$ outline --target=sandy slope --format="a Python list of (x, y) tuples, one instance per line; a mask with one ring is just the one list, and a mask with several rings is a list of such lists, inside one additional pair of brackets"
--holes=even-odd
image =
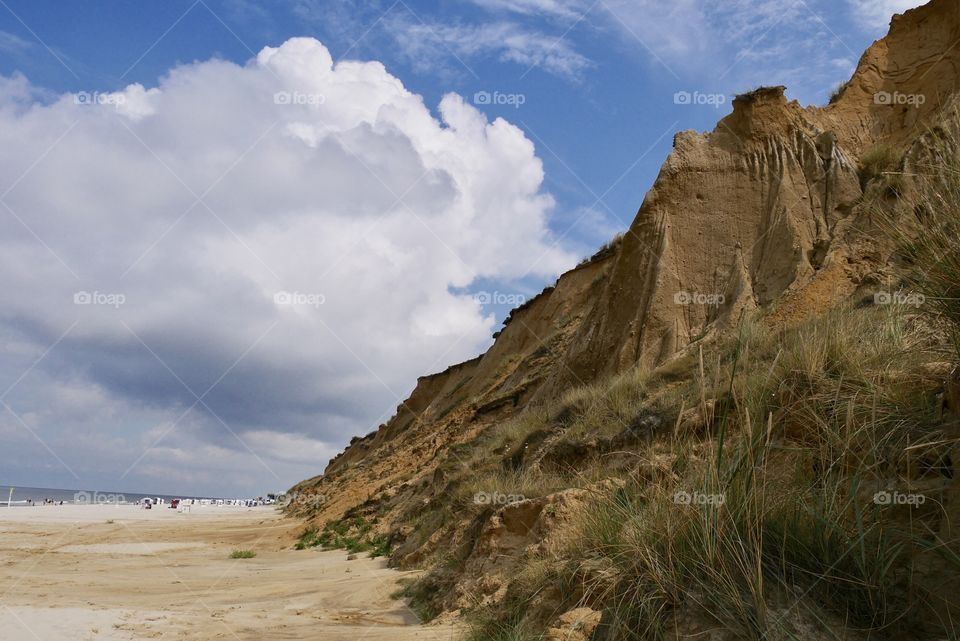
[[(0, 508), (0, 638), (4, 641), (178, 639), (365, 641), (449, 641), (457, 637), (454, 628), (421, 625), (402, 603), (389, 598), (403, 574), (385, 569), (383, 561), (367, 559), (346, 560), (345, 553), (290, 550), (290, 535), (303, 526), (280, 518), (271, 508), (194, 508), (190, 515), (163, 508), (146, 511), (130, 506), (40, 506), (31, 508)], [(227, 558), (233, 549), (252, 549), (258, 552), (255, 559), (235, 560)]]

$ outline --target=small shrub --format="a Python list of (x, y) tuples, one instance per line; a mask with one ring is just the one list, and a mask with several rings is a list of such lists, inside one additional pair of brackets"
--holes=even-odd
[(248, 559), (253, 558), (257, 556), (256, 552), (251, 550), (234, 550), (230, 555), (230, 559)]

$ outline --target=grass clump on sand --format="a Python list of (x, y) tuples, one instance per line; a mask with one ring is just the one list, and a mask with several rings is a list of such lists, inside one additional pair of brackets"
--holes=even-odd
[(230, 559), (249, 559), (253, 558), (257, 556), (257, 552), (250, 550), (234, 550), (230, 555)]
[(376, 535), (370, 534), (374, 526), (361, 516), (346, 519), (327, 522), (321, 531), (314, 527), (309, 527), (302, 533), (294, 547), (299, 550), (320, 546), (326, 549), (343, 549), (351, 553), (369, 552), (371, 557), (387, 556), (391, 547), (389, 537), (382, 534)]

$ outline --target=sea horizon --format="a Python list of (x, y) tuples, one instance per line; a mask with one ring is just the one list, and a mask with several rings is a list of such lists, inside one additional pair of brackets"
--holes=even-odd
[[(131, 491), (112, 491), (88, 489), (56, 488), (9, 485), (0, 485), (0, 507), (6, 507), (9, 499), (12, 503), (31, 500), (36, 504), (42, 504), (44, 500), (50, 499), (56, 502), (83, 504), (87, 503), (112, 504), (135, 503), (143, 498), (158, 498), (168, 501), (172, 499), (219, 500), (252, 499), (258, 497), (254, 496), (247, 497), (242, 495), (230, 496), (195, 494), (179, 494)], [(264, 497), (267, 493), (258, 495)]]

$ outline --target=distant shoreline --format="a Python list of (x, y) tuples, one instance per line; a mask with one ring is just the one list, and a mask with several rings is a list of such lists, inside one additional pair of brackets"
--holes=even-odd
[(0, 506), (6, 507), (10, 498), (11, 507), (31, 507), (29, 500), (35, 505), (43, 505), (45, 500), (58, 504), (62, 501), (65, 504), (127, 504), (134, 505), (146, 498), (156, 501), (158, 499), (168, 503), (173, 500), (189, 501), (232, 502), (261, 501), (267, 505), (275, 503), (268, 498), (282, 496), (282, 493), (264, 494), (255, 497), (194, 495), (133, 492), (112, 492), (97, 490), (54, 488), (3, 485), (0, 488)]

